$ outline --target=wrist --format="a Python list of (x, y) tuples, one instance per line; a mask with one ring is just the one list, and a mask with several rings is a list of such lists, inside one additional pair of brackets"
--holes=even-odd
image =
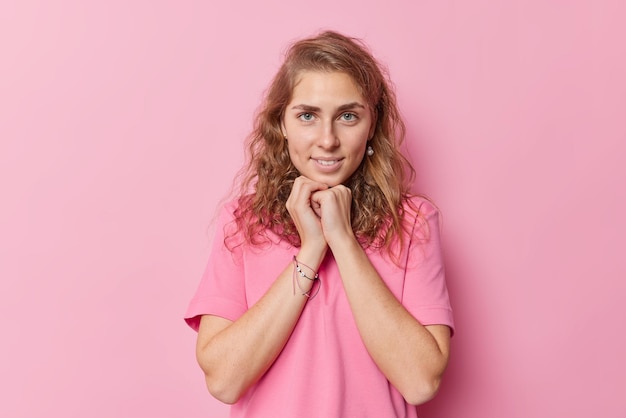
[(340, 257), (342, 252), (349, 252), (357, 247), (361, 250), (361, 245), (354, 234), (347, 234), (335, 236), (328, 240), (328, 246), (331, 250), (335, 258)]
[(296, 256), (297, 259), (308, 266), (312, 269), (316, 271), (318, 270), (326, 254), (328, 246), (325, 242), (324, 245), (303, 245), (299, 250)]
[(316, 266), (315, 268), (306, 264), (294, 256), (293, 259), (294, 268), (293, 275), (293, 293), (296, 294), (296, 289), (300, 292), (302, 296), (306, 296), (309, 300), (315, 297), (321, 288), (321, 282)]

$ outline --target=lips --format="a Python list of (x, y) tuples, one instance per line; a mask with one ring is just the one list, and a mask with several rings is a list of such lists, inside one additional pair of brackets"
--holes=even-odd
[(344, 159), (335, 157), (328, 157), (316, 158), (312, 157), (311, 159), (315, 164), (315, 165), (320, 172), (329, 174), (334, 172), (338, 170), (342, 167)]
[(323, 166), (332, 166), (338, 163), (339, 160), (323, 160), (315, 159), (315, 161), (319, 164)]

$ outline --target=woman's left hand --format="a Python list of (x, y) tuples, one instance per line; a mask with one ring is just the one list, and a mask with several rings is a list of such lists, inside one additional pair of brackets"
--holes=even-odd
[(323, 232), (326, 241), (331, 248), (337, 243), (348, 238), (354, 238), (354, 234), (351, 225), (351, 211), (352, 197), (351, 190), (347, 187), (341, 184), (325, 190), (314, 192), (311, 197), (311, 201), (315, 211), (320, 218)]

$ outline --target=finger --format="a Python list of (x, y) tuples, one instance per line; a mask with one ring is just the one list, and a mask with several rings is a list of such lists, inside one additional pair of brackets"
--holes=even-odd
[(311, 201), (320, 206), (327, 205), (338, 206), (344, 209), (350, 209), (352, 198), (352, 194), (350, 189), (342, 185), (338, 185), (324, 190), (314, 191), (311, 196)]
[(321, 207), (320, 203), (311, 199), (310, 203), (312, 209), (319, 219), (320, 217), (321, 219)]
[(322, 222), (322, 226), (327, 233), (338, 228), (342, 230), (351, 230), (351, 193), (350, 189), (344, 186), (340, 187), (336, 186), (326, 190), (314, 192), (311, 198), (313, 204), (320, 206), (320, 218)]
[[(318, 204), (314, 204), (311, 200), (312, 194), (328, 187), (324, 184), (313, 181), (304, 177), (300, 177), (295, 180), (289, 197), (287, 201), (286, 206), (297, 230), (303, 246), (307, 242), (311, 242), (315, 245), (322, 243), (326, 245), (321, 226), (321, 221), (318, 214), (320, 209)], [(319, 211), (316, 214), (315, 210)]]
[[(313, 181), (303, 176), (301, 176), (295, 179), (290, 195), (287, 202), (287, 208), (291, 213), (291, 210), (303, 210), (312, 209), (311, 198), (312, 194), (318, 191), (328, 189), (328, 186), (322, 183)], [(319, 206), (317, 206), (318, 210)]]

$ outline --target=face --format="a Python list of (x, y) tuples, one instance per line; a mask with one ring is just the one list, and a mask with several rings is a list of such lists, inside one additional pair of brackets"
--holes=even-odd
[(291, 101), (285, 109), (282, 126), (283, 132), (286, 136), (290, 158), (300, 174), (313, 180), (324, 183), (330, 187), (343, 183), (355, 172), (363, 160), (372, 125), (371, 111), (350, 76), (339, 72), (302, 72), (294, 89)]

